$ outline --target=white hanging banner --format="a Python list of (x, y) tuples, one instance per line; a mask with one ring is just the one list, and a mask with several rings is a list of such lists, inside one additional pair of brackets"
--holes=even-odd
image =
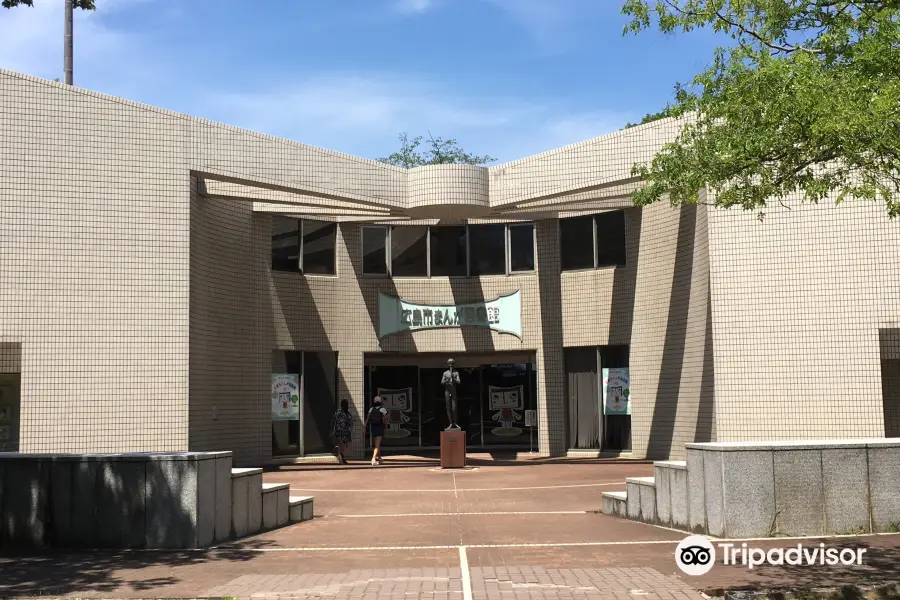
[(491, 301), (456, 305), (433, 305), (413, 303), (379, 292), (378, 303), (379, 327), (379, 338), (402, 332), (426, 329), (469, 326), (489, 328), (498, 332), (513, 335), (522, 339), (521, 304), (521, 295), (519, 290)]

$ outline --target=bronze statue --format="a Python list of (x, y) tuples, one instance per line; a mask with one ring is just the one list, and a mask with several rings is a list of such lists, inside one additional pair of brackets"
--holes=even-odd
[(453, 366), (455, 362), (453, 358), (447, 360), (448, 368), (443, 374), (441, 382), (444, 387), (444, 392), (448, 421), (450, 423), (446, 430), (460, 429), (457, 419), (457, 387), (460, 383), (459, 373), (454, 370)]

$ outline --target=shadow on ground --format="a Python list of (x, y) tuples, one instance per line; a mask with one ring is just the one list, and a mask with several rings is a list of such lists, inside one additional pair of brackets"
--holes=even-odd
[[(724, 583), (719, 586), (704, 587), (702, 578), (696, 587), (713, 592), (733, 590), (766, 591), (803, 588), (839, 587), (853, 585), (879, 585), (900, 580), (900, 547), (891, 547), (888, 539), (882, 538), (825, 540), (826, 547), (841, 549), (866, 549), (863, 559), (863, 564), (859, 566), (830, 565), (760, 565), (750, 571), (744, 566), (725, 566), (718, 563), (710, 574)], [(801, 542), (806, 549), (819, 547), (820, 540), (805, 540)], [(785, 542), (778, 547), (788, 548), (797, 547), (797, 541)], [(770, 544), (759, 544), (768, 548)]]
[[(241, 562), (251, 560), (263, 553), (258, 550), (276, 545), (268, 541), (251, 540), (227, 549), (187, 551), (93, 551), (85, 552), (56, 550), (20, 556), (3, 552), (0, 556), (0, 597), (63, 595), (75, 593), (108, 593), (123, 588), (139, 592), (152, 590), (185, 582), (180, 578), (171, 574), (174, 568), (214, 562)], [(169, 570), (168, 576), (141, 577), (141, 569)]]
[[(481, 456), (467, 456), (466, 463), (467, 467), (510, 466), (518, 466), (522, 467), (552, 465), (605, 464), (642, 465), (653, 464), (651, 460), (608, 458), (577, 458), (559, 457), (555, 458), (539, 457), (522, 457), (511, 454), (493, 453), (477, 453)], [(341, 465), (330, 463), (319, 463), (272, 465), (265, 468), (265, 472), (351, 470), (373, 468), (369, 462), (364, 460), (355, 460), (346, 465)], [(392, 457), (386, 453), (384, 463), (377, 468), (433, 468), (441, 466), (438, 454), (424, 454), (412, 456)]]

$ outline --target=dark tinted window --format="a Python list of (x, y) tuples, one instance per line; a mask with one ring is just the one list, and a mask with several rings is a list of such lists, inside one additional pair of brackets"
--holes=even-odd
[(469, 227), (470, 262), (471, 276), (506, 274), (505, 261), (505, 225), (474, 225)]
[(299, 271), (300, 235), (299, 231), (300, 221), (279, 215), (272, 215), (272, 238), (271, 247), (272, 269), (282, 271)]
[(509, 225), (509, 234), (510, 270), (512, 272), (533, 271), (535, 266), (534, 239), (534, 224), (526, 224), (524, 225)]
[(466, 230), (465, 226), (430, 227), (430, 248), (431, 276), (463, 276), (467, 275), (466, 256)]
[(387, 274), (387, 256), (386, 251), (387, 235), (388, 229), (385, 227), (362, 227), (362, 242), (363, 262), (362, 266), (364, 274)]
[(319, 274), (332, 275), (336, 273), (335, 266), (336, 224), (316, 221), (303, 221), (303, 254), (302, 269), (305, 274)]
[(597, 243), (597, 266), (603, 266), (626, 265), (626, 248), (624, 211), (612, 211), (595, 215)]
[(594, 242), (593, 219), (590, 215), (585, 217), (579, 217), (560, 219), (560, 240), (561, 266), (563, 270), (570, 270), (591, 268), (595, 267), (594, 256)]
[(391, 237), (392, 276), (427, 276), (427, 227), (421, 226), (399, 226), (392, 228)]

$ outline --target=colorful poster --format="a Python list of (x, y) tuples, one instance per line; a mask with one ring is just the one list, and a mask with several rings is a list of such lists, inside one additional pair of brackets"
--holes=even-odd
[(515, 411), (521, 411), (524, 407), (523, 386), (502, 387), (489, 386), (489, 407), (491, 411), (497, 411), (491, 418), (502, 426), (493, 429), (492, 434), (502, 436), (514, 436), (522, 434), (522, 429), (513, 424), (517, 421), (521, 421), (522, 415)]
[(299, 420), (300, 392), (300, 380), (299, 375), (295, 374), (272, 374), (272, 384), (271, 388), (272, 398), (272, 420), (276, 421), (289, 420)]
[(385, 437), (390, 438), (402, 438), (407, 437), (412, 433), (401, 425), (410, 422), (411, 418), (407, 413), (412, 412), (412, 388), (393, 389), (377, 388), (377, 394), (382, 398), (383, 406), (388, 412), (387, 418), (388, 428), (385, 432)]
[(630, 392), (630, 377), (628, 368), (602, 368), (603, 384), (603, 402), (604, 414), (609, 415), (631, 415)]
[(453, 305), (431, 305), (412, 303), (380, 292), (378, 302), (379, 324), (379, 337), (382, 338), (397, 333), (425, 329), (455, 327), (481, 327), (522, 338), (521, 307), (521, 293), (517, 291), (488, 302)]

